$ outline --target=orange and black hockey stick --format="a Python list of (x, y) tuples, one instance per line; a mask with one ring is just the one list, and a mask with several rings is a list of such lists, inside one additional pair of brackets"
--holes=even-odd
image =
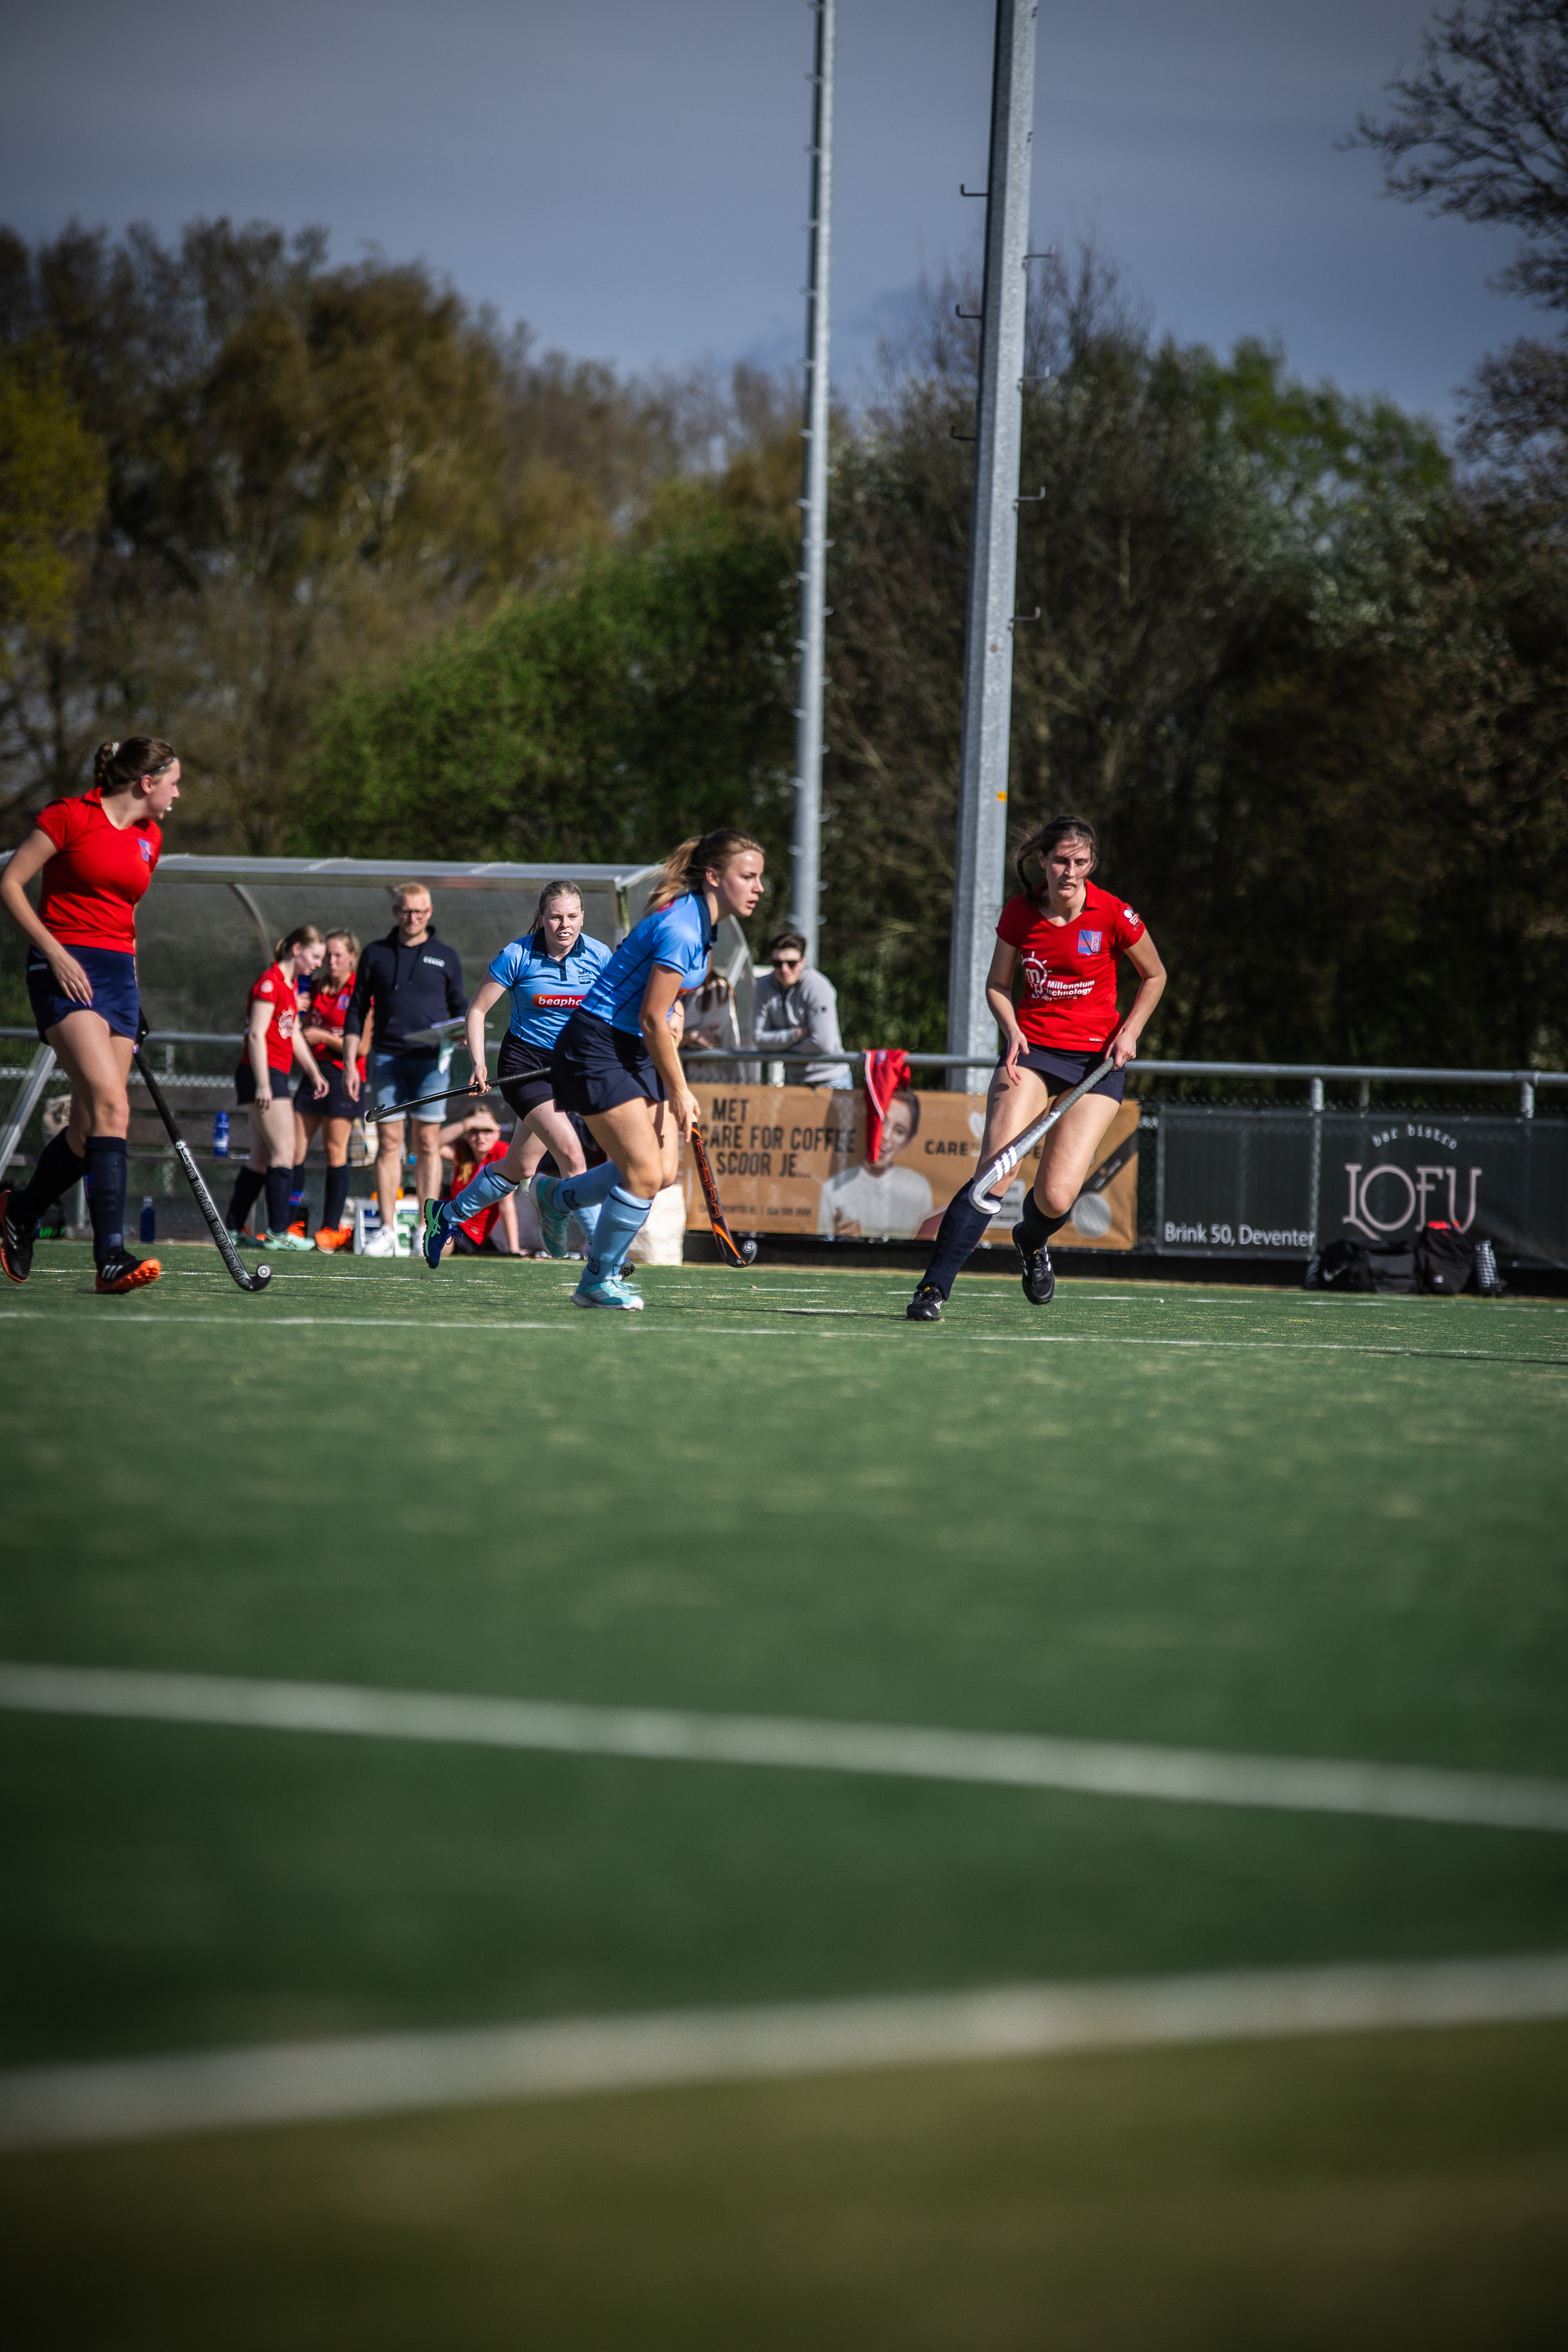
[(693, 1155), (721, 1262), (737, 1269), (751, 1265), (757, 1256), (757, 1244), (753, 1237), (738, 1243), (731, 1231), (721, 1199), (700, 1129), (694, 1122), (689, 1133)]

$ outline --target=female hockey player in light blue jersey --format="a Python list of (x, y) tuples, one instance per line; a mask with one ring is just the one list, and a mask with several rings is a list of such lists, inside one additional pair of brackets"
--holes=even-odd
[[(500, 1202), (531, 1176), (547, 1150), (563, 1174), (583, 1172), (586, 1162), (575, 1128), (554, 1100), (550, 1071), (554, 1045), (570, 1018), (611, 959), (611, 950), (584, 932), (584, 903), (576, 884), (555, 880), (541, 893), (533, 926), (499, 952), (468, 1009), (467, 1037), (478, 1089), (487, 1086), (485, 1015), (503, 993), (511, 993), (511, 1020), (498, 1057), (497, 1084), (518, 1120), (506, 1158), (480, 1170), (468, 1188), (449, 1201), (426, 1203), (423, 1247), (432, 1271), (463, 1222)], [(588, 1207), (577, 1221), (590, 1242), (596, 1212)]]
[[(763, 853), (756, 841), (731, 828), (682, 843), (667, 860), (646, 914), (624, 940), (569, 1020), (551, 1065), (555, 1103), (580, 1115), (608, 1158), (605, 1165), (582, 1176), (535, 1177), (531, 1187), (547, 1248), (553, 1256), (565, 1255), (570, 1218), (598, 1206), (597, 1223), (574, 1303), (584, 1307), (639, 1310), (644, 1301), (621, 1275), (626, 1250), (646, 1220), (657, 1192), (676, 1179), (679, 1141), (689, 1134), (700, 1108), (685, 1081), (668, 1017), (678, 995), (696, 990), (707, 976), (715, 927), (723, 915), (750, 918), (763, 892)], [(667, 1100), (674, 1116), (656, 1121), (656, 1106)]]

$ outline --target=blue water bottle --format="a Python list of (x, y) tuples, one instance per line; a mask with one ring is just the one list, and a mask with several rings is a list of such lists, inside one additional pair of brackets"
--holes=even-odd
[(213, 1152), (216, 1159), (226, 1160), (229, 1155), (230, 1118), (227, 1110), (220, 1109), (215, 1113), (213, 1129)]
[(140, 1218), (140, 1239), (144, 1244), (152, 1244), (156, 1240), (154, 1202), (153, 1196), (143, 1196)]

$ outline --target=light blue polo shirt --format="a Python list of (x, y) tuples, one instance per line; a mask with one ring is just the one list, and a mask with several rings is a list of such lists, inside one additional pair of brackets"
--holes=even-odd
[(690, 892), (660, 911), (645, 915), (616, 950), (583, 1000), (582, 1010), (628, 1034), (640, 1034), (640, 1011), (650, 972), (655, 965), (676, 971), (682, 994), (698, 989), (707, 977), (713, 936), (704, 894)]
[(510, 1034), (538, 1048), (550, 1048), (595, 982), (611, 961), (611, 950), (600, 941), (582, 932), (564, 959), (556, 959), (542, 951), (538, 932), (531, 932), (510, 942), (489, 965), (489, 976), (511, 992)]

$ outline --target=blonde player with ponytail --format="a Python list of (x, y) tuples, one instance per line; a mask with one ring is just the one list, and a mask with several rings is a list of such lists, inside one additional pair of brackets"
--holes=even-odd
[(763, 890), (763, 851), (751, 836), (726, 827), (684, 842), (667, 859), (647, 911), (597, 977), (560, 1037), (551, 1066), (554, 1102), (583, 1118), (608, 1160), (582, 1177), (533, 1179), (531, 1189), (549, 1253), (564, 1256), (572, 1214), (598, 1206), (591, 1252), (574, 1299), (581, 1307), (639, 1311), (644, 1301), (622, 1276), (622, 1263), (659, 1189), (675, 1180), (679, 1145), (698, 1118), (698, 1105), (686, 1084), (668, 1019), (678, 996), (697, 990), (707, 978), (715, 928), (724, 915), (750, 918)]

